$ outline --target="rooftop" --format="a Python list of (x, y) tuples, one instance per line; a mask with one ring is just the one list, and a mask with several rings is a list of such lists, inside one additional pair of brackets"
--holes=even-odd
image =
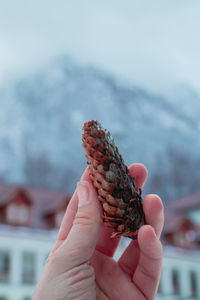
[(31, 220), (30, 227), (35, 228), (46, 229), (48, 228), (44, 216), (58, 210), (61, 206), (67, 206), (68, 203), (71, 197), (71, 195), (61, 192), (57, 192), (39, 188), (35, 188), (30, 186), (25, 185), (9, 184), (0, 182), (0, 206), (2, 206), (9, 202), (12, 198), (17, 192), (22, 190), (28, 195), (31, 200), (32, 206), (32, 216)]

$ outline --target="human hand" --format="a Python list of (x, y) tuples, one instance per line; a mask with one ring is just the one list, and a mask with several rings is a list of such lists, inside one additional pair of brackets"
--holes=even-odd
[[(88, 169), (86, 169), (69, 204), (62, 222), (54, 248), (50, 254), (46, 263), (43, 274), (37, 286), (34, 294), (32, 300), (69, 300), (74, 299), (79, 300), (102, 300), (106, 299), (117, 300), (151, 300), (155, 299), (160, 277), (162, 258), (162, 247), (159, 239), (163, 225), (163, 206), (160, 198), (156, 195), (147, 195), (143, 201), (143, 207), (147, 224), (141, 227), (139, 231), (137, 240), (132, 240), (127, 248), (117, 262), (112, 258), (120, 241), (119, 238), (110, 239), (112, 229), (101, 221), (102, 210), (98, 200), (96, 192), (89, 178)], [(142, 164), (133, 164), (129, 169), (131, 175), (136, 180), (138, 187), (142, 188), (147, 177), (147, 170)]]

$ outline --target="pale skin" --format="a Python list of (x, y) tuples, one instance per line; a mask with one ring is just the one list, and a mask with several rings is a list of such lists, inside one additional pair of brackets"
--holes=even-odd
[[(119, 238), (109, 239), (113, 230), (102, 223), (102, 210), (95, 190), (89, 178), (88, 168), (86, 169), (71, 199), (62, 222), (55, 245), (48, 258), (45, 266), (43, 274), (35, 290), (32, 300), (69, 300), (73, 299), (80, 300), (104, 300), (108, 299), (115, 300), (151, 300), (155, 299), (160, 278), (162, 259), (162, 247), (159, 239), (163, 225), (163, 206), (159, 197), (153, 194), (145, 196), (143, 202), (143, 208), (145, 215), (147, 225), (142, 226), (139, 231), (137, 240), (131, 242), (120, 258), (117, 262), (112, 258), (120, 242)], [(142, 189), (147, 177), (147, 169), (141, 164), (132, 164), (129, 169), (131, 176), (135, 178), (138, 186)]]

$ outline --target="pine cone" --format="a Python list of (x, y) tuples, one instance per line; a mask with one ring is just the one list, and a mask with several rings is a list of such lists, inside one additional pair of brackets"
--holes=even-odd
[(93, 120), (84, 124), (82, 140), (88, 162), (90, 177), (98, 193), (98, 198), (102, 204), (104, 213), (103, 218), (103, 222), (108, 222), (114, 229), (111, 238), (122, 235), (133, 239), (137, 239), (137, 233), (140, 227), (145, 224), (145, 218), (142, 206), (141, 190), (137, 186), (136, 182), (130, 175), (128, 169), (119, 153), (118, 148), (116, 147), (113, 139), (108, 131), (103, 129), (100, 123)]

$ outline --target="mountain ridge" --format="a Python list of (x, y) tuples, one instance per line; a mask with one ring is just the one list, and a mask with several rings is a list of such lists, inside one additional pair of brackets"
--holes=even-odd
[[(189, 166), (193, 171), (195, 163), (199, 161), (198, 154), (200, 143), (196, 137), (199, 132), (198, 112), (200, 108), (198, 104), (199, 95), (188, 91), (188, 98), (191, 93), (190, 102), (185, 98), (181, 99), (174, 95), (169, 96), (153, 94), (140, 87), (127, 85), (119, 81), (108, 74), (91, 67), (81, 66), (68, 59), (50, 65), (45, 69), (17, 80), (9, 87), (0, 89), (0, 95), (2, 106), (0, 114), (1, 123), (0, 130), (0, 137), (1, 141), (0, 150), (1, 155), (0, 176), (5, 180), (43, 186), (72, 192), (75, 185), (86, 165), (84, 154), (81, 144), (81, 130), (84, 122), (92, 119), (96, 119), (111, 132), (127, 164), (137, 161), (145, 163), (150, 171), (150, 178), (146, 188), (148, 192), (154, 190), (160, 192), (167, 202), (194, 189), (194, 185), (189, 180), (187, 175), (185, 184), (183, 177), (177, 188), (170, 180), (175, 171), (171, 169), (172, 158), (176, 161), (182, 156)], [(164, 169), (163, 183), (154, 182), (157, 175), (162, 173)], [(180, 173), (185, 176), (185, 169), (180, 164)], [(199, 176), (195, 169), (195, 177)], [(188, 183), (188, 189), (184, 188)], [(158, 164), (159, 159), (163, 162)], [(171, 188), (172, 192), (168, 192)]]

